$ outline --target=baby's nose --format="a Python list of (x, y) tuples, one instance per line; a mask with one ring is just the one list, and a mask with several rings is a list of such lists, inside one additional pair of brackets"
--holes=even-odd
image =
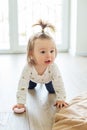
[(51, 54), (48, 52), (46, 56), (48, 58), (50, 58)]

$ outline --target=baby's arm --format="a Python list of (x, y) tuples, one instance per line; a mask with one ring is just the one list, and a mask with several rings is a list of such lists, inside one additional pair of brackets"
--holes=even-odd
[(67, 107), (68, 105), (69, 104), (65, 102), (66, 98), (66, 94), (63, 81), (62, 78), (62, 77), (59, 70), (57, 65), (55, 63), (54, 69), (53, 67), (53, 72), (54, 72), (52, 76), (53, 78), (52, 82), (53, 84), (56, 95), (56, 103), (53, 105), (56, 106), (58, 108)]
[[(12, 107), (14, 108), (12, 108), (14, 111), (15, 113), (15, 109), (16, 111), (18, 108), (18, 112), (20, 109), (20, 111), (24, 108), (24, 111), (26, 111), (26, 108), (24, 104), (26, 104), (26, 95), (28, 87), (29, 79), (28, 80), (29, 77), (28, 68), (29, 67), (25, 66), (21, 75), (21, 77), (19, 81), (18, 87), (16, 95), (17, 99), (17, 104)], [(23, 112), (19, 112), (20, 113), (21, 113)]]

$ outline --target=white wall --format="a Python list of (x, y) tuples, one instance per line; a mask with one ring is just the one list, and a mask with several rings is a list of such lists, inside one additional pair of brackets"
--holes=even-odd
[(87, 0), (71, 0), (70, 7), (71, 5), (70, 16), (70, 53), (72, 53), (74, 55), (80, 55), (87, 56)]

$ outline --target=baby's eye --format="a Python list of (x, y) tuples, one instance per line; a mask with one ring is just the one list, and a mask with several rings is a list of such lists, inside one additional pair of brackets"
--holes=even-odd
[(46, 52), (44, 51), (39, 52), (43, 54)]
[(56, 50), (51, 50), (50, 53), (52, 53)]

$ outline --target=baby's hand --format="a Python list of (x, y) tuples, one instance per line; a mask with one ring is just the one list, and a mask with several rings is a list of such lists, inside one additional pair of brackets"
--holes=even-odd
[(14, 108), (12, 108), (15, 113), (24, 113), (26, 110), (26, 108), (24, 104), (18, 104), (14, 106), (12, 107)]
[(69, 104), (62, 100), (57, 100), (55, 104), (53, 105), (60, 109), (64, 107), (67, 107), (68, 105)]

